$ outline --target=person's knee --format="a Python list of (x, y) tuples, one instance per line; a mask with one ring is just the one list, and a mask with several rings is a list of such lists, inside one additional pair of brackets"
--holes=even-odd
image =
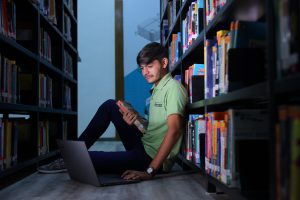
[(102, 105), (104, 105), (106, 107), (111, 108), (116, 106), (116, 100), (112, 99), (109, 99), (105, 101)]
[(109, 99), (107, 100), (103, 103), (110, 104), (116, 104), (116, 100), (112, 99)]

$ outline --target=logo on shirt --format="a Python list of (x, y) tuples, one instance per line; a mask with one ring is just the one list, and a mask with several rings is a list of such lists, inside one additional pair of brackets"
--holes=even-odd
[(162, 107), (163, 105), (163, 104), (159, 102), (155, 102), (154, 106), (155, 104), (155, 107)]

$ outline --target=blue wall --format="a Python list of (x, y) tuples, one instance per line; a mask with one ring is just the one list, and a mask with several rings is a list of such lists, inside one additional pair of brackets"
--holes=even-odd
[(144, 78), (143, 77), (138, 68), (137, 68), (127, 75), (124, 80), (125, 84), (124, 83), (125, 97), (125, 101), (131, 103), (134, 108), (140, 113), (140, 115), (144, 116), (144, 111), (146, 103), (146, 99), (150, 96), (150, 91), (149, 93), (150, 88), (151, 90), (152, 84), (148, 84)]
[[(115, 40), (114, 33), (115, 35), (114, 18), (114, 1), (110, 0), (89, 0), (88, 3), (84, 0), (78, 0), (78, 47), (79, 55), (82, 61), (78, 65), (78, 135), (80, 135), (87, 126), (90, 121), (101, 104), (108, 99), (115, 99)], [(104, 137), (115, 137), (115, 128), (111, 125), (104, 135)]]

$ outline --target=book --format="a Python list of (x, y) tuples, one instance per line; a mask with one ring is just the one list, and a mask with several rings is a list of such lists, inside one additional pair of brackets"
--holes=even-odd
[(267, 45), (265, 43), (266, 41), (266, 24), (262, 22), (256, 22), (240, 21), (236, 21), (235, 31), (233, 41), (233, 48), (263, 48)]
[[(134, 125), (144, 134), (146, 131), (148, 125), (148, 121), (144, 118), (138, 114), (137, 119), (134, 121)], [(128, 112), (126, 111), (131, 110), (137, 113), (130, 103), (123, 101), (119, 100), (118, 99), (117, 104), (122, 112)]]
[(300, 163), (299, 165), (300, 157), (300, 107), (298, 106), (291, 106), (291, 118), (292, 118), (290, 126), (291, 130), (290, 135), (291, 140), (290, 156), (291, 154), (290, 163), (290, 198), (291, 200), (295, 200), (300, 198), (300, 193), (299, 189), (300, 185)]
[(299, 55), (299, 40), (300, 18), (299, 9), (300, 5), (299, 1), (295, 0), (284, 1), (282, 0), (277, 0), (275, 6), (276, 13), (275, 18), (275, 24), (276, 32), (275, 30), (276, 40), (276, 47), (277, 70), (277, 74), (278, 78), (281, 78), (295, 73), (300, 71), (299, 63), (300, 58)]
[(5, 145), (4, 140), (4, 121), (3, 123), (2, 118), (0, 118), (0, 171), (3, 171), (4, 169), (4, 156), (5, 158), (4, 151), (4, 143)]

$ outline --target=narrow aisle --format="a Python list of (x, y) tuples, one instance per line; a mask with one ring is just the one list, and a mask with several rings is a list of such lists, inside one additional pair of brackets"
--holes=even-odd
[[(145, 181), (135, 184), (123, 185), (104, 187), (97, 187), (77, 182), (70, 179), (67, 173), (51, 174), (45, 174), (35, 173), (18, 182), (5, 188), (0, 191), (0, 199), (10, 200), (29, 199), (56, 200), (64, 199), (65, 200), (81, 200), (79, 199), (90, 200), (100, 199), (105, 200), (133, 200), (137, 199), (150, 200), (167, 200), (171, 199), (182, 200), (212, 200), (216, 199), (221, 200), (227, 200), (226, 196), (224, 197), (221, 195), (208, 194), (203, 187), (201, 180), (203, 180), (199, 174), (186, 174), (161, 178), (161, 177), (149, 181)], [(124, 150), (123, 145), (119, 142), (102, 141), (96, 143), (91, 148), (91, 150), (119, 151)]]

